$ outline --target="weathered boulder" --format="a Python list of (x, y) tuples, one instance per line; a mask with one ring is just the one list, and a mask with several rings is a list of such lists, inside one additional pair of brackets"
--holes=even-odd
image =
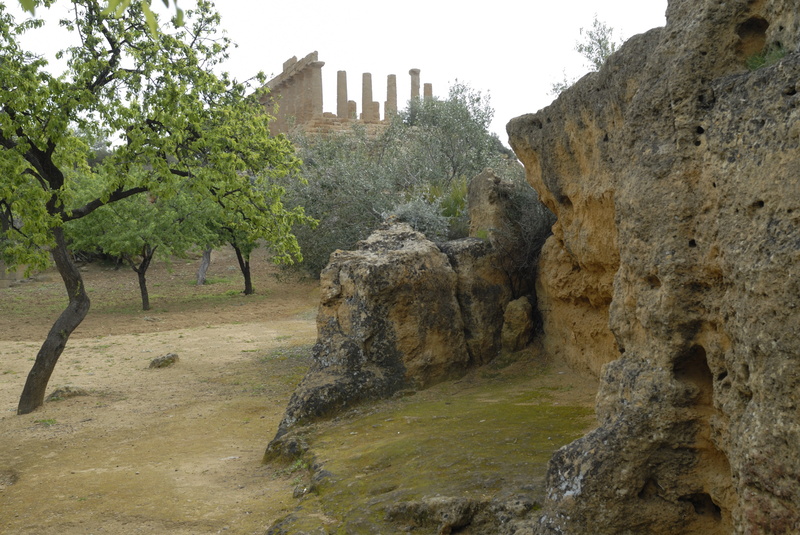
[(486, 169), (469, 182), (467, 204), (469, 212), (469, 235), (486, 239), (499, 232), (503, 232), (507, 224), (507, 215), (510, 210), (510, 198), (512, 193), (513, 185), (503, 180), (491, 169)]
[(552, 212), (541, 203), (535, 190), (523, 182), (500, 179), (492, 169), (486, 169), (470, 181), (468, 191), (469, 235), (489, 242), (494, 250), (492, 261), (495, 267), (505, 274), (514, 298), (535, 293), (536, 270), (540, 251), (551, 231), (555, 218)]
[(465, 339), (470, 357), (470, 365), (483, 365), (493, 359), (500, 349), (500, 336), (503, 323), (504, 310), (513, 296), (508, 274), (501, 268), (501, 263), (491, 244), (487, 241), (475, 238), (466, 238), (441, 244), (440, 248), (447, 256), (457, 276), (455, 291), (462, 317)]
[(391, 223), (359, 243), (355, 251), (336, 251), (321, 276), (321, 301), (317, 319), (318, 338), (313, 350), (314, 364), (292, 396), (275, 438), (268, 447), (266, 458), (302, 451), (295, 436), (286, 434), (294, 426), (332, 415), (362, 401), (385, 398), (401, 390), (419, 388), (462, 375), (470, 367), (487, 363), (498, 354), (505, 307), (512, 298), (508, 274), (499, 267), (498, 255), (489, 242), (475, 238), (456, 240), (438, 246), (405, 223)]
[(527, 297), (524, 296), (509, 303), (504, 313), (503, 324), (501, 334), (501, 345), (504, 350), (513, 352), (524, 349), (530, 342), (533, 336), (534, 330), (534, 310), (532, 305)]
[[(800, 330), (800, 101), (800, 15), (793, 1), (670, 0), (666, 27), (630, 39), (598, 72), (586, 76), (545, 110), (509, 122), (510, 143), (525, 165), (528, 179), (559, 220), (543, 252), (537, 291), (543, 317), (546, 347), (554, 348), (575, 367), (603, 372), (597, 407), (600, 426), (590, 434), (557, 452), (548, 471), (548, 500), (537, 533), (705, 533), (800, 533)], [(783, 49), (787, 54), (775, 63), (750, 72), (746, 60), (760, 52)]]
[(314, 364), (291, 398), (276, 438), (280, 438), (294, 425), (330, 415), (363, 400), (384, 398), (403, 388), (424, 386), (463, 374), (470, 361), (459, 304), (456, 294), (457, 276), (445, 254), (432, 242), (406, 224), (402, 223), (374, 233), (353, 251), (337, 251), (331, 255), (330, 264), (320, 273), (321, 300), (317, 318), (318, 339), (314, 349)]
[(162, 356), (152, 359), (148, 367), (152, 369), (166, 368), (174, 365), (180, 360), (178, 355), (175, 353), (169, 353)]

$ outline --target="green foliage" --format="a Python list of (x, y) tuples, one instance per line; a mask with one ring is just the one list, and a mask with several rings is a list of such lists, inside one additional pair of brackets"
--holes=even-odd
[(298, 134), (294, 139), (304, 163), (303, 172), (306, 181), (287, 184), (287, 203), (291, 206), (305, 206), (309, 216), (320, 222), (315, 230), (307, 226), (293, 229), (298, 241), (301, 245), (305, 269), (315, 276), (327, 265), (330, 254), (337, 249), (351, 249), (360, 240), (365, 238), (381, 222), (384, 213), (392, 207), (396, 198), (395, 189), (388, 175), (380, 164), (380, 146), (374, 139), (370, 139), (363, 128), (355, 127), (352, 131), (332, 136), (311, 138)]
[[(113, 14), (117, 17), (121, 17), (132, 4), (132, 0), (108, 0), (107, 6), (103, 11), (104, 15)], [(158, 22), (150, 7), (150, 2), (146, 0), (141, 0), (137, 3), (144, 15), (148, 27), (153, 34), (157, 33), (158, 29)], [(40, 0), (18, 0), (21, 7), (33, 15), (35, 15), (36, 7), (41, 4), (49, 5), (49, 2), (45, 3)], [(177, 26), (183, 26), (184, 12), (178, 6), (177, 0), (173, 0), (176, 13), (175, 22)], [(161, 0), (168, 9), (170, 5), (170, 0)]]
[[(622, 39), (618, 41), (614, 39), (614, 28), (597, 19), (595, 15), (591, 29), (580, 28), (581, 41), (576, 42), (575, 50), (582, 55), (587, 62), (585, 66), (592, 72), (600, 70), (607, 58), (617, 50), (622, 43)], [(558, 95), (575, 83), (576, 79), (568, 78), (565, 71), (563, 80), (552, 84), (550, 94)]]
[[(299, 249), (290, 228), (306, 219), (301, 208), (286, 210), (281, 201), (284, 190), (276, 181), (297, 172), (300, 164), (288, 139), (269, 137), (268, 119), (258, 101), (245, 95), (252, 90), (225, 75), (217, 76), (210, 70), (226, 56), (227, 40), (215, 34), (219, 16), (211, 11), (209, 2), (199, 2), (197, 9), (188, 12), (191, 22), (187, 27), (152, 35), (142, 21), (140, 7), (131, 4), (119, 18), (105, 15), (96, 0), (77, 1), (75, 18), (61, 24), (83, 36), (83, 45), (62, 52), (69, 57), (67, 73), (59, 77), (46, 72), (46, 61), (20, 49), (17, 37), (42, 25), (36, 20), (16, 24), (0, 5), (0, 47), (4, 60), (0, 65), (0, 148), (0, 209), (3, 225), (2, 259), (11, 265), (24, 264), (40, 268), (48, 262), (47, 248), (53, 244), (50, 229), (83, 217), (101, 207), (147, 191), (166, 202), (180, 194), (188, 204), (211, 203), (230, 212), (229, 226), (247, 233), (248, 239), (266, 238), (280, 260), (299, 258)], [(100, 162), (96, 160), (97, 140), (114, 135), (115, 151)]]
[(386, 159), (399, 188), (413, 189), (430, 185), (446, 185), (458, 178), (470, 178), (480, 172), (504, 150), (500, 141), (488, 131), (494, 113), (489, 96), (475, 90), (464, 84), (456, 82), (450, 89), (447, 100), (433, 99), (413, 99), (392, 124), (385, 137)]
[(437, 200), (429, 201), (423, 198), (419, 197), (398, 205), (392, 209), (391, 214), (399, 221), (406, 222), (415, 230), (424, 234), (430, 239), (436, 241), (447, 240), (449, 223), (447, 218), (442, 212), (440, 204)]
[(598, 19), (595, 15), (591, 29), (584, 30), (584, 28), (580, 28), (580, 33), (583, 37), (583, 41), (576, 43), (575, 50), (581, 54), (588, 62), (593, 71), (599, 70), (603, 65), (609, 56), (615, 52), (620, 45), (613, 40), (614, 29)]
[[(258, 100), (259, 92), (214, 70), (226, 59), (229, 40), (218, 32), (219, 17), (207, 0), (197, 0), (196, 8), (186, 12), (187, 23), (178, 27), (176, 19), (152, 33), (146, 4), (122, 1), (123, 12), (111, 13), (96, 0), (73, 0), (70, 18), (61, 21), (62, 26), (80, 37), (80, 45), (62, 50), (57, 56), (67, 60), (64, 74), (48, 72), (46, 60), (20, 48), (20, 35), (42, 28), (42, 22), (34, 19), (16, 23), (0, 2), (0, 231), (0, 257), (12, 267), (21, 264), (41, 268), (54, 255), (71, 303), (58, 320), (65, 328), (49, 335), (50, 341), (42, 346), (20, 400), (19, 413), (30, 412), (43, 402), (44, 388), (72, 330), (78, 326), (90, 308), (80, 273), (70, 261), (62, 226), (89, 216), (97, 210), (149, 192), (150, 198), (168, 203), (184, 195), (188, 205), (218, 205), (232, 215), (225, 222), (254, 242), (257, 236), (267, 240), (279, 260), (299, 258), (299, 247), (290, 229), (307, 220), (301, 208), (286, 209), (281, 200), (284, 190), (280, 183), (295, 175), (301, 164), (287, 138), (269, 136), (268, 117)], [(114, 152), (98, 162), (86, 138), (101, 139), (111, 136)], [(145, 205), (120, 206), (120, 210), (143, 210)], [(42, 0), (33, 5), (49, 7), (50, 0)]]
[(488, 129), (494, 113), (488, 96), (457, 82), (451, 88), (447, 99), (412, 100), (382, 135), (370, 137), (364, 128), (356, 126), (352, 131), (326, 137), (295, 135), (295, 142), (304, 163), (303, 174), (308, 183), (287, 185), (287, 203), (293, 206), (305, 206), (308, 214), (321, 222), (316, 230), (294, 228), (302, 248), (305, 268), (315, 277), (327, 265), (330, 253), (337, 249), (352, 249), (358, 241), (364, 239), (386, 218), (391, 216), (407, 222), (433, 239), (464, 237), (467, 231), (466, 194), (468, 181), (487, 167), (506, 169), (510, 152)]
[(39, 424), (44, 427), (50, 427), (57, 424), (57, 420), (55, 419), (40, 419), (38, 420), (34, 420), (34, 423)]
[(749, 57), (746, 60), (746, 64), (749, 70), (753, 71), (775, 64), (786, 55), (786, 50), (781, 43), (773, 43), (766, 46), (762, 52)]

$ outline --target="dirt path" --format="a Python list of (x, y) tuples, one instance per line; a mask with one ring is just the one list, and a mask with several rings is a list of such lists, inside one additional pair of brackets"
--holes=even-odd
[[(314, 283), (279, 283), (262, 273), (255, 276), (263, 294), (252, 299), (234, 295), (240, 283), (231, 269), (230, 257), (217, 258), (212, 266), (222, 273), (214, 291), (190, 286), (194, 265), (182, 262), (180, 269), (151, 275), (155, 295), (153, 312), (138, 311), (131, 273), (91, 267), (86, 276), (96, 310), (70, 341), (49, 385), (73, 385), (89, 391), (89, 395), (50, 402), (30, 415), (15, 416), (16, 403), (32, 360), (57, 307), (59, 284), (53, 275), (42, 277), (42, 281), (1, 290), (0, 349), (0, 534), (41, 534), (138, 533), (147, 534), (264, 533), (268, 526), (291, 507), (292, 476), (260, 463), (264, 448), (274, 432), (292, 390), (309, 365), (307, 348), (315, 339), (314, 312), (318, 300)], [(172, 352), (179, 354), (180, 361), (172, 368), (148, 369), (151, 359)], [(205, 300), (189, 293), (208, 292)]]

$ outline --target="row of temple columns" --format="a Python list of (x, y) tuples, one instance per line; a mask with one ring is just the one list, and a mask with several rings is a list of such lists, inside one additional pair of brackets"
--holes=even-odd
[[(323, 115), (322, 67), (326, 64), (318, 59), (318, 53), (315, 51), (298, 61), (295, 56), (284, 63), (282, 73), (267, 83), (270, 93), (263, 98), (262, 102), (272, 113), (274, 104), (278, 104), (276, 116), (270, 127), (272, 133), (287, 132), (293, 127), (305, 124)], [(347, 76), (345, 71), (337, 71), (337, 103), (336, 114), (340, 119), (358, 120), (369, 123), (381, 122), (379, 102), (373, 101), (372, 76), (369, 72), (362, 75), (361, 112), (358, 116), (356, 101), (348, 100), (347, 85)], [(395, 75), (389, 75), (387, 79), (387, 99), (384, 103), (384, 121), (397, 113), (397, 79)], [(409, 73), (411, 80), (411, 100), (420, 98), (420, 69), (411, 69)], [(432, 99), (432, 85), (426, 82), (423, 89), (425, 99)]]
[[(337, 116), (341, 118), (352, 119), (360, 118), (363, 122), (377, 122), (381, 120), (378, 102), (373, 101), (372, 88), (372, 73), (362, 73), (362, 112), (359, 118), (357, 114), (357, 107), (355, 101), (348, 100), (347, 83), (347, 76), (346, 71), (337, 71)], [(397, 82), (396, 75), (390, 74), (387, 78), (387, 99), (384, 103), (384, 119), (387, 119), (397, 113)], [(420, 81), (420, 69), (412, 69), (408, 72), (411, 77), (411, 99), (419, 99)], [(432, 84), (426, 83), (424, 87), (424, 99), (432, 99)]]

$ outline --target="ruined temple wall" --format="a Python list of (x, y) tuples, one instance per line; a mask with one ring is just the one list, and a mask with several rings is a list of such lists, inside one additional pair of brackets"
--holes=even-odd
[[(373, 100), (373, 82), (371, 73), (363, 73), (360, 109), (356, 101), (348, 99), (347, 84), (347, 72), (337, 71), (336, 114), (322, 112), (324, 99), (321, 68), (326, 64), (318, 60), (318, 53), (315, 51), (298, 61), (295, 56), (284, 63), (282, 73), (265, 84), (270, 93), (262, 98), (262, 102), (275, 117), (270, 126), (271, 134), (286, 133), (297, 127), (306, 132), (323, 134), (349, 130), (356, 123), (364, 124), (369, 132), (380, 132), (398, 112), (396, 75), (392, 74), (387, 77), (387, 99), (383, 104), (384, 114), (381, 118), (381, 104)], [(411, 98), (419, 98), (420, 69), (411, 69), (409, 73), (411, 80)], [(424, 99), (433, 98), (432, 84), (425, 84)]]

